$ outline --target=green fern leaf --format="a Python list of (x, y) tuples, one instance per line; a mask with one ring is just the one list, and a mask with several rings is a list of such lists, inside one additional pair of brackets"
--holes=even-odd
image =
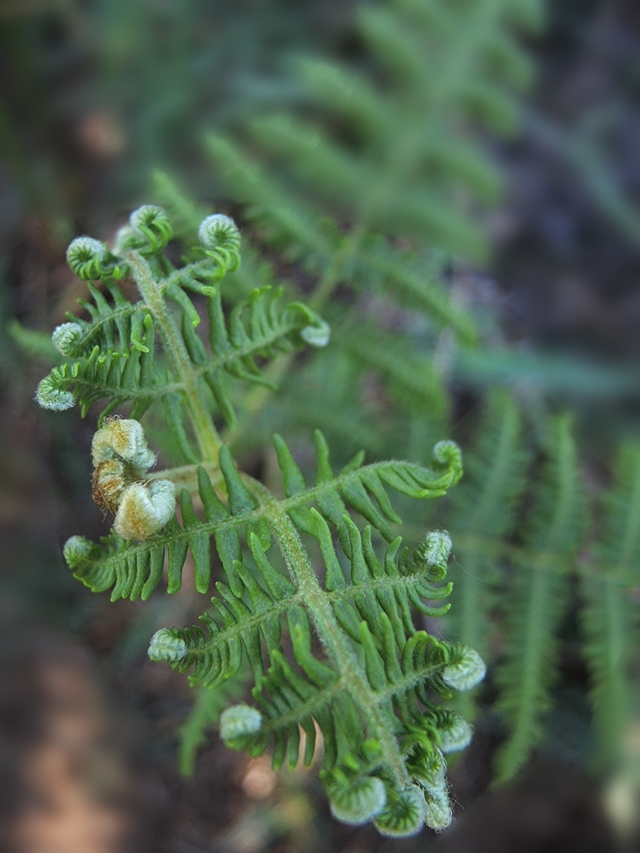
[[(221, 306), (220, 281), (227, 271), (238, 268), (239, 234), (231, 219), (217, 214), (204, 220), (200, 228), (202, 243), (199, 252), (207, 257), (172, 271), (162, 248), (173, 231), (161, 208), (146, 207), (151, 225), (140, 225), (140, 212), (132, 214), (132, 225), (120, 239), (122, 262), (116, 267), (117, 256), (101, 244), (82, 237), (69, 248), (70, 263), (83, 274), (104, 278), (105, 293), (89, 282), (90, 300), (81, 303), (90, 315), (89, 321), (73, 317), (54, 331), (53, 341), (59, 352), (70, 360), (55, 368), (40, 384), (38, 398), (43, 406), (60, 410), (79, 403), (83, 417), (94, 402), (107, 399), (100, 420), (127, 403), (133, 403), (131, 416), (139, 419), (156, 400), (163, 400), (168, 420), (187, 459), (195, 458), (180, 427), (180, 407), (192, 408), (194, 400), (206, 385), (216, 406), (228, 423), (234, 424), (235, 416), (224, 378), (229, 376), (272, 386), (256, 363), (304, 345), (325, 346), (329, 337), (329, 327), (310, 309), (299, 301), (281, 306), (282, 289), (267, 287), (253, 289), (248, 300), (237, 302), (227, 322)], [(195, 327), (201, 320), (186, 290), (206, 295), (209, 320), (209, 352)], [(137, 282), (144, 299), (134, 305), (122, 295), (115, 277), (115, 269), (120, 277), (129, 270)], [(155, 351), (155, 331), (159, 331), (165, 355), (158, 360)], [(167, 297), (177, 305), (177, 312), (168, 308)]]
[(596, 764), (601, 769), (610, 767), (620, 758), (622, 739), (629, 724), (631, 713), (631, 690), (629, 676), (630, 651), (634, 648), (637, 628), (630, 591), (638, 585), (640, 558), (640, 450), (632, 445), (621, 448), (617, 462), (615, 482), (605, 500), (604, 529), (596, 544), (592, 560), (581, 562), (581, 589), (584, 600), (582, 622), (585, 639), (585, 651), (592, 681), (591, 697), (593, 706), (596, 740)]
[[(241, 559), (239, 529), (246, 524), (256, 525), (262, 531), (269, 516), (269, 505), (262, 506), (255, 490), (260, 484), (240, 478), (226, 447), (220, 452), (220, 464), (229, 497), (229, 504), (225, 506), (216, 494), (205, 468), (198, 468), (199, 495), (204, 507), (204, 521), (195, 514), (190, 494), (183, 489), (180, 499), (183, 527), (174, 518), (163, 532), (142, 542), (125, 541), (111, 536), (98, 545), (73, 537), (65, 548), (65, 556), (76, 577), (95, 592), (112, 588), (112, 599), (129, 597), (147, 599), (160, 582), (165, 550), (169, 561), (168, 592), (175, 593), (181, 588), (181, 573), (189, 548), (195, 561), (196, 590), (203, 593), (208, 590), (210, 575), (208, 543), (213, 535), (218, 553), (232, 585), (236, 576), (235, 562)], [(281, 505), (303, 529), (309, 523), (308, 504), (314, 504), (336, 526), (345, 552), (350, 554), (351, 542), (344, 517), (347, 505), (363, 516), (388, 541), (394, 539), (390, 524), (399, 521), (386, 495), (389, 488), (413, 498), (434, 497), (445, 493), (446, 489), (459, 478), (461, 471), (458, 452), (451, 443), (443, 442), (438, 446), (433, 468), (428, 468), (405, 462), (380, 462), (362, 466), (360, 454), (336, 476), (329, 467), (327, 446), (321, 434), (317, 432), (318, 472), (315, 486), (305, 487), (298, 473), (294, 488), (292, 458), (281, 439), (276, 439), (276, 448), (285, 479), (288, 498)]]
[[(277, 502), (262, 486), (239, 475), (225, 450), (220, 457), (229, 501), (226, 507), (215, 496), (201, 468), (201, 495), (207, 519), (217, 518), (211, 529), (229, 583), (218, 583), (212, 610), (200, 618), (206, 627), (160, 629), (151, 641), (150, 656), (190, 673), (190, 681), (215, 689), (236, 675), (246, 660), (254, 673), (253, 707), (243, 704), (227, 709), (221, 717), (221, 735), (228, 745), (256, 756), (271, 748), (274, 767), (300, 760), (301, 730), (306, 734), (304, 760), (309, 765), (315, 753), (316, 725), (322, 730), (324, 747), (322, 778), (330, 793), (334, 814), (353, 824), (374, 818), (381, 833), (411, 835), (426, 821), (440, 829), (450, 820), (442, 751), (466, 746), (471, 732), (456, 714), (439, 706), (435, 699), (474, 687), (486, 671), (479, 655), (466, 647), (443, 642), (414, 627), (412, 613), (415, 609), (435, 617), (449, 608), (434, 603), (449, 596), (451, 584), (443, 585), (451, 542), (446, 532), (431, 532), (411, 555), (393, 535), (388, 522), (397, 520), (386, 493), (387, 487), (416, 498), (439, 495), (460, 476), (460, 458), (454, 444), (443, 442), (435, 448), (433, 470), (399, 462), (362, 466), (359, 456), (336, 476), (330, 469), (325, 441), (316, 433), (318, 460), (316, 484), (309, 488), (284, 442), (276, 436), (275, 446), (284, 481), (285, 498)], [(381, 561), (373, 547), (372, 529), (392, 541)], [(313, 549), (323, 561), (325, 579), (321, 584), (308, 556)], [(371, 522), (362, 533), (346, 511), (348, 505)], [(285, 621), (292, 644), (293, 662), (283, 653), (282, 632)], [(169, 573), (172, 577), (171, 551), (181, 541), (177, 529), (169, 546)], [(317, 637), (325, 653), (321, 658), (313, 651)], [(273, 562), (279, 553), (285, 567)], [(301, 534), (311, 542), (305, 548)]]
[[(489, 401), (474, 451), (467, 460), (465, 481), (453, 495), (453, 511), (447, 521), (456, 545), (456, 561), (450, 573), (456, 587), (457, 605), (449, 618), (450, 636), (479, 651), (483, 658), (487, 656), (487, 636), (490, 625), (491, 608), (495, 606), (496, 563), (500, 557), (499, 551), (502, 538), (511, 532), (515, 519), (516, 504), (525, 484), (524, 473), (527, 457), (521, 447), (521, 418), (513, 401), (506, 394), (496, 394)], [(474, 719), (475, 709), (471, 696), (465, 694), (459, 698), (459, 709), (465, 718)]]
[(523, 551), (513, 568), (512, 586), (504, 603), (508, 630), (505, 657), (497, 672), (500, 695), (497, 706), (503, 712), (509, 735), (497, 755), (497, 781), (503, 781), (511, 777), (527, 759), (530, 751), (542, 735), (542, 716), (550, 704), (550, 691), (555, 679), (556, 645), (556, 629), (566, 601), (568, 567), (584, 527), (584, 504), (574, 445), (568, 420), (565, 416), (553, 422), (546, 467), (540, 481), (523, 538)]

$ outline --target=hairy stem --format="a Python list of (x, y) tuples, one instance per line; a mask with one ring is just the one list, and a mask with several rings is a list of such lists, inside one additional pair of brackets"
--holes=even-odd
[(217, 463), (221, 441), (210, 415), (202, 402), (197, 373), (190, 359), (183, 340), (175, 323), (166, 306), (160, 285), (155, 279), (147, 261), (136, 252), (128, 252), (126, 256), (140, 293), (151, 313), (162, 340), (168, 360), (175, 378), (184, 388), (184, 398), (192, 425), (197, 438), (203, 461)]

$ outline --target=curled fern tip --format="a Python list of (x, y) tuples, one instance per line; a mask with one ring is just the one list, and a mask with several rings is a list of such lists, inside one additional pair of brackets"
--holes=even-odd
[(220, 716), (220, 736), (226, 744), (232, 747), (242, 748), (241, 742), (243, 738), (257, 733), (262, 725), (262, 716), (258, 710), (245, 704), (239, 704), (227, 708)]
[(383, 781), (376, 777), (365, 777), (352, 783), (330, 791), (330, 805), (333, 816), (344, 823), (355, 826), (365, 824), (383, 811), (387, 801), (387, 796)]
[(183, 659), (187, 653), (187, 649), (184, 640), (176, 636), (172, 629), (162, 628), (155, 632), (151, 639), (148, 651), (148, 656), (152, 661), (161, 662), (174, 663)]
[(43, 408), (55, 411), (64, 411), (74, 406), (74, 398), (72, 393), (58, 387), (51, 374), (40, 381), (36, 394), (36, 399), (39, 405)]
[(444, 682), (449, 686), (456, 690), (463, 692), (473, 689), (476, 686), (484, 679), (486, 672), (486, 666), (478, 652), (471, 648), (465, 647), (462, 652), (462, 656), (459, 661), (446, 667), (442, 676)]

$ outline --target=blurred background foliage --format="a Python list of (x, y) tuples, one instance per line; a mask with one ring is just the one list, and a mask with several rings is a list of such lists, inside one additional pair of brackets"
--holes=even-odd
[[(640, 274), (640, 12), (632, 0), (561, 0), (547, 4), (543, 30), (520, 38), (534, 70), (528, 95), (517, 95), (507, 139), (481, 123), (455, 120), (451, 138), (485, 150), (504, 191), (492, 209), (453, 192), (445, 202), (477, 226), (494, 248), (481, 268), (445, 255), (414, 258), (424, 280), (428, 269), (447, 305), (471, 319), (483, 346), (463, 347), (450, 322), (433, 322), (433, 311), (390, 305), (389, 287), (370, 292), (371, 268), (356, 271), (354, 289), (339, 281), (325, 312), (336, 328), (335, 348), (295, 364), (277, 397), (244, 401), (253, 419), (235, 441), (247, 467), (269, 480), (275, 463), (260, 447), (274, 427), (292, 435), (305, 462), (305, 432), (317, 425), (328, 433), (339, 458), (364, 445), (370, 456), (419, 456), (430, 441), (446, 433), (459, 440), (470, 458), (467, 479), (449, 507), (435, 507), (429, 523), (449, 526), (456, 544), (454, 607), (446, 631), (462, 632), (501, 668), (479, 697), (474, 744), (451, 774), (463, 818), (436, 846), (453, 850), (609, 850), (616, 832), (633, 849), (639, 753), (638, 723), (623, 692), (636, 686), (638, 658), (632, 659), (639, 601), (637, 561), (615, 551), (615, 524), (628, 517), (628, 532), (636, 522), (637, 450), (618, 459), (618, 489), (608, 493), (618, 446), (639, 436)], [(100, 510), (87, 503), (92, 425), (71, 413), (48, 416), (33, 405), (34, 387), (52, 356), (44, 339), (30, 333), (59, 324), (84, 290), (64, 264), (65, 244), (78, 232), (108, 238), (133, 206), (168, 192), (152, 175), (158, 168), (177, 180), (188, 198), (241, 217), (247, 245), (246, 263), (235, 281), (239, 292), (273, 274), (308, 296), (356, 219), (348, 205), (322, 209), (338, 215), (336, 231), (313, 219), (312, 230), (335, 242), (324, 257), (225, 180), (229, 164), (212, 157), (205, 134), (231, 139), (290, 191), (295, 150), (273, 147), (273, 128), (249, 132), (250, 119), (284, 113), (319, 121), (331, 142), (357, 156), (366, 143), (309, 95), (309, 82), (298, 72), (300, 56), (337, 62), (389, 87), (373, 60), (352, 1), (271, 2), (4, 0), (0, 5), (0, 152), (0, 274), (2, 278), (2, 475), (0, 509), (3, 537), (1, 691), (3, 836), (18, 850), (281, 851), (414, 851), (434, 840), (385, 841), (366, 829), (350, 829), (333, 823), (313, 773), (272, 774), (267, 762), (232, 754), (187, 715), (194, 698), (181, 677), (145, 660), (147, 639), (160, 625), (190, 623), (202, 608), (186, 590), (173, 598), (111, 604), (69, 581), (57, 545), (73, 533), (104, 534)], [(579, 477), (589, 495), (590, 516), (576, 491), (577, 525), (589, 534), (560, 547), (562, 566), (545, 592), (558, 606), (550, 616), (559, 668), (539, 750), (515, 782), (484, 797), (506, 732), (494, 705), (510, 715), (508, 625), (502, 617), (515, 578), (534, 577), (540, 534), (526, 520), (544, 515), (555, 447), (568, 442), (568, 422), (548, 418), (568, 408), (577, 442)], [(609, 628), (627, 624), (618, 652), (630, 668), (584, 653), (583, 637), (598, 638), (610, 584)], [(598, 665), (614, 718), (593, 720), (588, 695)], [(592, 772), (598, 750), (621, 750), (625, 761), (605, 761), (605, 775)], [(191, 780), (178, 775), (177, 730), (183, 725), (182, 767), (195, 767)], [(217, 711), (200, 698), (195, 717), (214, 719)], [(506, 477), (488, 483), (500, 453)], [(414, 247), (402, 233), (391, 249), (401, 253)], [(373, 331), (350, 337), (354, 317)], [(410, 518), (408, 535), (425, 524), (423, 518)], [(613, 745), (593, 736), (614, 732)], [(193, 742), (201, 740), (204, 750), (194, 759)], [(532, 600), (525, 583), (519, 603)]]

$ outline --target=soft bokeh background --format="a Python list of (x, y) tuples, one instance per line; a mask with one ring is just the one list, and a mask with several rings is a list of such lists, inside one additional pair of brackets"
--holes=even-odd
[[(446, 851), (609, 851), (618, 837), (634, 848), (633, 779), (640, 763), (640, 727), (629, 731), (629, 765), (604, 791), (582, 762), (579, 705), (586, 691), (585, 666), (566, 649), (563, 664), (573, 685), (553, 729), (559, 735), (507, 789), (486, 792), (492, 730), (482, 731), (452, 776), (461, 817), (454, 830), (437, 840), (427, 831), (416, 840), (392, 842), (370, 830), (346, 828), (331, 820), (321, 787), (312, 774), (295, 771), (274, 776), (266, 760), (251, 761), (222, 747), (214, 731), (203, 747), (192, 779), (182, 779), (176, 769), (176, 733), (192, 701), (184, 677), (146, 661), (147, 638), (161, 624), (186, 624), (198, 614), (189, 591), (143, 605), (91, 595), (66, 575), (58, 545), (79, 529), (95, 538), (106, 530), (99, 511), (89, 501), (91, 422), (81, 422), (75, 411), (53, 415), (37, 409), (32, 396), (44, 369), (7, 332), (13, 316), (27, 329), (52, 329), (75, 304), (79, 284), (63, 262), (67, 240), (81, 232), (108, 237), (111, 223), (146, 198), (152, 167), (168, 168), (204, 199), (217, 199), (217, 181), (201, 151), (204, 129), (231, 129), (251, 111), (274, 103), (295, 104), (298, 94), (289, 59), (305, 51), (349, 58), (362, 49), (354, 35), (352, 0), (237, 0), (233, 3), (198, 0), (1, 0), (0, 5), (0, 243), (1, 311), (0, 510), (2, 570), (0, 585), (0, 847), (27, 853), (101, 853), (127, 851), (246, 853), (364, 853), (434, 849)], [(490, 269), (477, 276), (486, 308), (523, 352), (566, 353), (629, 372), (640, 368), (640, 13), (635, 0), (553, 0), (545, 33), (528, 45), (537, 65), (537, 80), (523, 109), (522, 133), (508, 144), (487, 140), (507, 178), (507, 195), (488, 223), (496, 253)], [(640, 396), (627, 391), (591, 402), (585, 438), (597, 466), (606, 439), (640, 430)]]

